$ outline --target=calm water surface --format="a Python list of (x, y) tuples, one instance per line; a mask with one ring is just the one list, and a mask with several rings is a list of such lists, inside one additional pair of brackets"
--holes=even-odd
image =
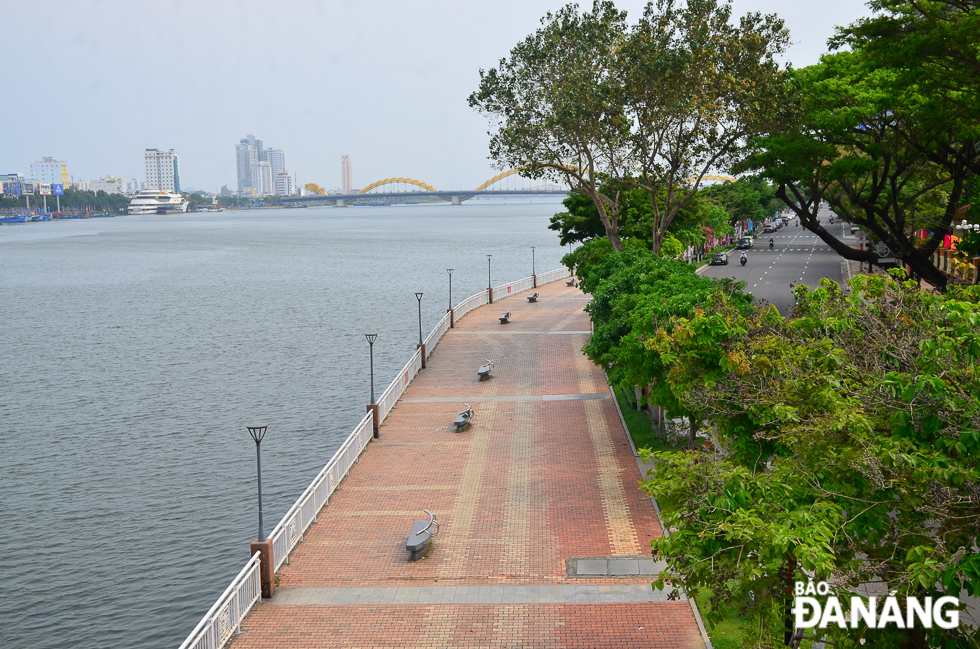
[(446, 268), (453, 267), (453, 302), (485, 288), (489, 253), (494, 285), (530, 275), (532, 245), (540, 272), (558, 267), (562, 252), (547, 219), (561, 208), (557, 201), (516, 204), (472, 201), (459, 208), (446, 205), (303, 209), (104, 219), (0, 227), (0, 520), (6, 541), (0, 560), (0, 647), (177, 647), (245, 563), (256, 527), (254, 446), (244, 426), (257, 420), (270, 423), (262, 454), (266, 529), (270, 531), (363, 415), (369, 395), (367, 331), (380, 333), (375, 348), (376, 393), (380, 393), (413, 352), (418, 335), (417, 291), (423, 291), (422, 318), (426, 335), (449, 305)]

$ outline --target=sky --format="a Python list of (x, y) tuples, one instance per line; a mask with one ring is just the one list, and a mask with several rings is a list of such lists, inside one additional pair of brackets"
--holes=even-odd
[[(2, 3), (5, 28), (0, 54), (19, 71), (7, 76), (0, 116), (5, 127), (0, 143), (0, 173), (30, 172), (30, 163), (48, 155), (67, 162), (73, 180), (93, 180), (108, 174), (144, 181), (143, 152), (145, 148), (176, 149), (180, 156), (182, 186), (216, 192), (223, 184), (237, 190), (234, 145), (248, 133), (285, 152), (286, 165), (301, 185), (313, 181), (328, 189), (340, 186), (340, 155), (352, 157), (355, 188), (386, 177), (408, 176), (443, 189), (475, 187), (497, 173), (488, 157), (487, 120), (467, 106), (467, 96), (478, 87), (480, 68), (488, 69), (538, 26), (542, 16), (563, 6), (560, 0), (500, 0), (492, 3), (459, 1), (237, 0), (35, 0)], [(789, 1), (733, 0), (734, 13), (777, 13), (784, 19), (793, 43), (785, 59), (797, 68), (817, 62), (835, 28), (870, 13), (861, 0)], [(646, 3), (640, 0), (616, 0), (634, 21)]]

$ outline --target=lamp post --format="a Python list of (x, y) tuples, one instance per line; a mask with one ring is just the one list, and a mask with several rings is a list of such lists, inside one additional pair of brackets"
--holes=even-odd
[(370, 352), (370, 386), (371, 392), (370, 403), (376, 403), (375, 397), (374, 386), (373, 361), (373, 345), (379, 335), (375, 333), (369, 333), (364, 335), (369, 344)]
[(422, 332), (421, 311), (421, 298), (424, 294), (421, 292), (416, 292), (415, 295), (417, 299), (418, 303), (419, 327), (419, 340), (418, 344), (421, 345), (423, 344)]
[(488, 289), (491, 289), (492, 285), (491, 284), (491, 259), (492, 255), (488, 254), (487, 256), (488, 264)]
[(449, 278), (449, 310), (453, 309), (452, 308), (452, 304), (451, 283), (451, 279), (454, 269), (450, 268), (447, 271)]
[(532, 253), (532, 276), (536, 275), (535, 268), (535, 247), (531, 247)]
[(267, 429), (267, 424), (257, 424), (246, 427), (249, 433), (255, 443), (256, 447), (258, 486), (258, 541), (263, 543), (266, 539), (263, 523), (262, 490), (261, 487), (261, 463), (260, 444), (266, 433)]

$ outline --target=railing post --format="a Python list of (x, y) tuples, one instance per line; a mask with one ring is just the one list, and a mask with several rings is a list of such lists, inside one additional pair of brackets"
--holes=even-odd
[(256, 540), (251, 543), (251, 556), (254, 556), (255, 552), (260, 552), (260, 566), (259, 570), (260, 574), (262, 597), (267, 599), (273, 597), (275, 592), (275, 569), (273, 547), (273, 542), (270, 537), (265, 541), (261, 541)]
[(488, 303), (491, 304), (493, 303), (493, 290), (491, 286), (489, 289), (488, 287)]
[(421, 368), (424, 369), (426, 368), (426, 345), (423, 343), (417, 345), (417, 349), (421, 350)]
[(380, 423), (379, 410), (379, 404), (375, 403), (376, 404), (367, 404), (366, 408), (366, 412), (372, 412), (373, 414), (372, 420), (373, 432), (373, 436), (375, 439), (379, 438), (379, 427)]

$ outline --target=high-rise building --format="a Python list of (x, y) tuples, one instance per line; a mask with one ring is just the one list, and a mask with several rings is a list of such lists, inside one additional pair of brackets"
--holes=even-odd
[(285, 159), (284, 152), (280, 149), (269, 148), (264, 150), (264, 157), (259, 159), (269, 162), (271, 166), (273, 178), (277, 178), (279, 173), (286, 170)]
[(291, 196), (294, 192), (294, 182), (292, 177), (288, 171), (283, 170), (278, 173), (276, 177), (276, 189), (275, 193), (280, 196)]
[[(236, 147), (237, 178), (238, 190), (239, 193), (243, 192), (247, 187), (254, 187), (253, 183), (254, 169), (255, 165), (258, 161), (258, 147), (254, 144), (250, 144), (246, 139), (242, 139)], [(247, 136), (254, 140), (254, 136)]]
[(145, 150), (146, 189), (156, 189), (174, 193), (180, 193), (179, 156), (177, 152), (172, 149), (165, 151), (149, 148)]
[(258, 195), (263, 196), (273, 195), (274, 190), (274, 181), (271, 170), (271, 164), (267, 161), (258, 161), (253, 168), (253, 185)]
[(68, 165), (66, 161), (59, 161), (52, 157), (45, 156), (42, 159), (31, 164), (31, 177), (35, 182), (47, 184), (61, 184), (66, 187), (70, 184), (70, 179), (68, 171)]
[[(236, 145), (236, 161), (238, 188), (238, 193), (254, 194), (247, 189), (254, 189), (256, 195), (270, 195), (276, 193), (276, 185), (279, 174), (286, 170), (284, 152), (280, 149), (264, 148), (263, 141), (249, 134)], [(262, 163), (268, 164), (268, 170), (262, 169)]]
[(342, 175), (342, 188), (345, 194), (351, 193), (353, 189), (352, 174), (352, 163), (349, 155), (342, 155), (341, 159)]

